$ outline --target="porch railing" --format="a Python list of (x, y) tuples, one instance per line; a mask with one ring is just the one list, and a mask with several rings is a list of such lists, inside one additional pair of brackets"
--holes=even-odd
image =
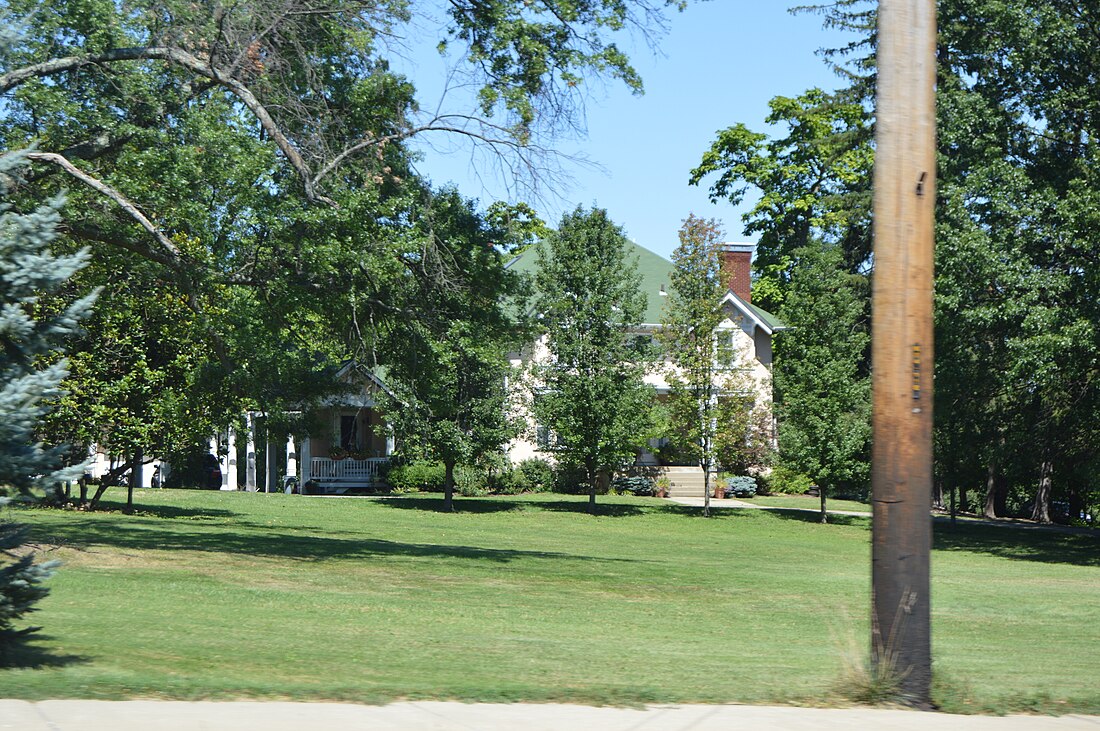
[(313, 457), (310, 461), (310, 479), (321, 481), (357, 482), (372, 483), (376, 481), (381, 467), (388, 462), (388, 458), (352, 459), (346, 459), (336, 460), (331, 458)]

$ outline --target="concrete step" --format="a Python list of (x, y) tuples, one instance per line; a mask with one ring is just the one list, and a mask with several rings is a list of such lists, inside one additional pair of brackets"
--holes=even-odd
[(698, 467), (663, 467), (660, 471), (660, 475), (669, 478), (670, 484), (669, 497), (704, 497), (704, 477), (702, 469)]

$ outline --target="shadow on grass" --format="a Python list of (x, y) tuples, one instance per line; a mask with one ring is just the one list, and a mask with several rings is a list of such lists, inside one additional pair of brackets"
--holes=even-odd
[(582, 501), (556, 500), (540, 501), (537, 505), (539, 509), (554, 512), (563, 512), (587, 515), (591, 514), (595, 517), (633, 517), (657, 511), (662, 508), (616, 503), (609, 503), (603, 502), (597, 497), (595, 512), (590, 513), (587, 499)]
[(193, 551), (237, 554), (314, 561), (333, 559), (368, 559), (396, 557), (467, 559), (505, 563), (520, 559), (543, 559), (612, 562), (633, 561), (567, 553), (486, 548), (474, 546), (402, 542), (367, 538), (342, 538), (304, 533), (274, 532), (269, 526), (239, 523), (232, 526), (212, 526), (206, 529), (190, 530), (186, 521), (172, 524), (139, 516), (119, 516), (119, 521), (77, 519), (50, 526), (48, 530), (35, 530), (35, 540), (75, 547), (95, 545), (142, 551)]
[[(212, 520), (223, 520), (237, 517), (238, 513), (224, 509), (192, 508), (159, 505), (150, 507), (142, 506), (137, 506), (133, 514), (137, 517), (150, 517), (164, 519)], [(110, 503), (104, 505), (111, 512), (122, 512), (122, 505)]]
[(933, 546), (935, 550), (983, 553), (1003, 558), (1084, 566), (1100, 566), (1100, 535), (1090, 532), (1068, 532), (1055, 529), (1042, 529), (1025, 526), (1006, 526), (959, 523), (953, 526), (948, 523), (937, 521), (934, 528)]
[[(511, 501), (460, 497), (456, 495), (453, 502), (456, 513), (470, 513), (481, 514), (522, 511), (527, 509), (530, 504)], [(385, 507), (401, 509), (443, 513), (445, 503), (443, 498), (431, 498), (419, 497), (413, 498), (391, 497), (383, 500), (378, 500), (378, 504)]]
[[(586, 515), (590, 512), (587, 499), (560, 499), (518, 500), (503, 496), (487, 499), (460, 497), (456, 496), (454, 500), (455, 513), (485, 514), (506, 512), (545, 511)], [(666, 504), (631, 504), (619, 502), (606, 502), (598, 496), (596, 506), (595, 517), (631, 517), (656, 513), (671, 513), (694, 517), (701, 515), (701, 509), (672, 503)], [(411, 498), (389, 498), (378, 502), (381, 506), (393, 508), (431, 512), (443, 512), (444, 501), (440, 498), (415, 497)]]
[[(784, 519), (793, 520), (806, 523), (821, 524), (819, 512), (802, 509), (778, 508), (768, 508), (770, 509), (758, 511), (768, 513)], [(827, 525), (850, 526), (862, 527), (869, 529), (871, 522), (871, 516), (846, 515), (829, 513)]]
[(38, 645), (39, 642), (49, 642), (52, 638), (46, 635), (34, 634), (23, 641), (8, 649), (0, 658), (0, 669), (35, 669), (60, 668), (76, 664), (88, 663), (89, 659), (83, 656), (66, 654), (58, 654)]

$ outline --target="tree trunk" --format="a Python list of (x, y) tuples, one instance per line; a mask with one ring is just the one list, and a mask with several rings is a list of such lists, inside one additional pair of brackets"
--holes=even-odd
[(1002, 473), (998, 473), (996, 477), (995, 486), (995, 510), (998, 515), (1004, 516), (1008, 515), (1007, 499), (1008, 495), (1008, 481), (1006, 475)]
[(950, 488), (950, 516), (952, 525), (955, 525), (957, 513), (957, 501), (956, 486), (954, 482), (952, 482)]
[(1047, 524), (1051, 523), (1050, 510), (1053, 464), (1051, 460), (1048, 458), (1043, 460), (1041, 465), (1040, 478), (1032, 514), (1032, 519), (1040, 523)]
[(991, 519), (998, 517), (1004, 517), (1006, 513), (1007, 483), (1005, 479), (996, 468), (996, 464), (991, 462), (987, 470), (986, 492), (984, 502), (983, 513), (984, 517)]
[(965, 514), (970, 512), (970, 509), (968, 495), (968, 491), (965, 485), (959, 485), (959, 494), (958, 511)]
[(453, 461), (445, 461), (444, 502), (444, 512), (454, 512), (453, 498), (454, 486), (454, 467), (455, 465)]
[(826, 503), (827, 502), (826, 491), (824, 488), (819, 486), (820, 510), (820, 523), (824, 524), (828, 524), (828, 517)]
[(596, 469), (590, 466), (586, 466), (586, 473), (588, 484), (588, 494), (589, 498), (588, 505), (588, 512), (592, 515), (596, 515), (597, 509), (596, 497), (597, 491), (597, 485), (599, 477)]
[(944, 499), (943, 480), (933, 480), (932, 501), (932, 508), (942, 511), (945, 508)]
[(992, 519), (997, 517), (995, 496), (996, 488), (996, 475), (995, 464), (991, 461), (987, 467), (986, 490), (984, 505), (982, 513), (985, 518)]
[(709, 460), (705, 459), (701, 461), (701, 466), (703, 470), (704, 480), (704, 506), (703, 513), (704, 517), (710, 517), (710, 501), (711, 497), (710, 476), (710, 469)]
[(130, 477), (128, 481), (127, 498), (127, 504), (124, 510), (125, 514), (133, 514), (133, 496), (135, 487), (140, 487), (141, 475), (141, 467), (143, 463), (143, 450), (140, 448), (136, 448), (131, 463)]
[(86, 474), (79, 479), (79, 506), (84, 507), (87, 501), (88, 485), (88, 479)]

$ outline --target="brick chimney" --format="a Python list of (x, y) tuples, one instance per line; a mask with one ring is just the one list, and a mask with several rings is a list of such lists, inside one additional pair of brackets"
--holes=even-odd
[(752, 243), (724, 243), (720, 249), (721, 282), (725, 287), (747, 302), (751, 302), (751, 261), (756, 245)]

